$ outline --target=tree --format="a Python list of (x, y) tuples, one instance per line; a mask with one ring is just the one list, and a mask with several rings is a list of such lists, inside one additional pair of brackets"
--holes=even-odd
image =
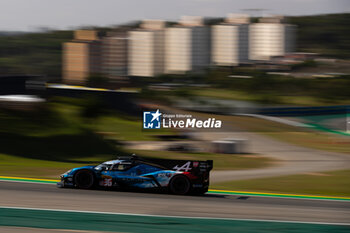
[(88, 121), (92, 122), (97, 118), (103, 113), (105, 109), (101, 100), (98, 98), (97, 97), (88, 95), (81, 101), (80, 105), (82, 108), (81, 112), (81, 116), (87, 120)]

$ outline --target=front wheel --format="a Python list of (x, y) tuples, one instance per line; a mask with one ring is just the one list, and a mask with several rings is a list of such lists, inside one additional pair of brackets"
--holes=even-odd
[(169, 184), (169, 189), (171, 193), (179, 195), (184, 195), (190, 192), (191, 186), (191, 184), (188, 178), (184, 176), (180, 175), (179, 175), (172, 178)]
[(78, 188), (85, 189), (90, 189), (94, 186), (95, 182), (95, 178), (93, 172), (92, 172), (88, 170), (81, 170), (77, 172), (74, 178), (75, 184)]

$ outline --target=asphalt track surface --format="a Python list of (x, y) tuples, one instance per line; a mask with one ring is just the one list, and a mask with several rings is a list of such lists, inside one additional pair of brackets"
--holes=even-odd
[(96, 190), (60, 189), (51, 184), (43, 184), (11, 182), (0, 181), (0, 206), (34, 208), (108, 212), (118, 213), (143, 214), (169, 216), (204, 217), (223, 218), (246, 219), (276, 220), (289, 221), (313, 222), (336, 223), (350, 223), (350, 201), (313, 200), (263, 197), (243, 197), (232, 195), (225, 195), (209, 194), (202, 196), (180, 196), (164, 194)]

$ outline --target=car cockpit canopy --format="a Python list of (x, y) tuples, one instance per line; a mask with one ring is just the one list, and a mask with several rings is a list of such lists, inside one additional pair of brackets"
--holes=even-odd
[(95, 167), (96, 170), (100, 170), (117, 171), (123, 171), (127, 170), (133, 166), (134, 164), (132, 161), (128, 160), (122, 160), (119, 159), (115, 160), (107, 161)]

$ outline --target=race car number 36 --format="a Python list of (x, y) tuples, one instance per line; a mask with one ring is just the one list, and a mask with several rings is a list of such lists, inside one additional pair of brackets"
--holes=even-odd
[(102, 185), (107, 187), (111, 187), (112, 185), (112, 178), (106, 178), (103, 180), (103, 184)]

